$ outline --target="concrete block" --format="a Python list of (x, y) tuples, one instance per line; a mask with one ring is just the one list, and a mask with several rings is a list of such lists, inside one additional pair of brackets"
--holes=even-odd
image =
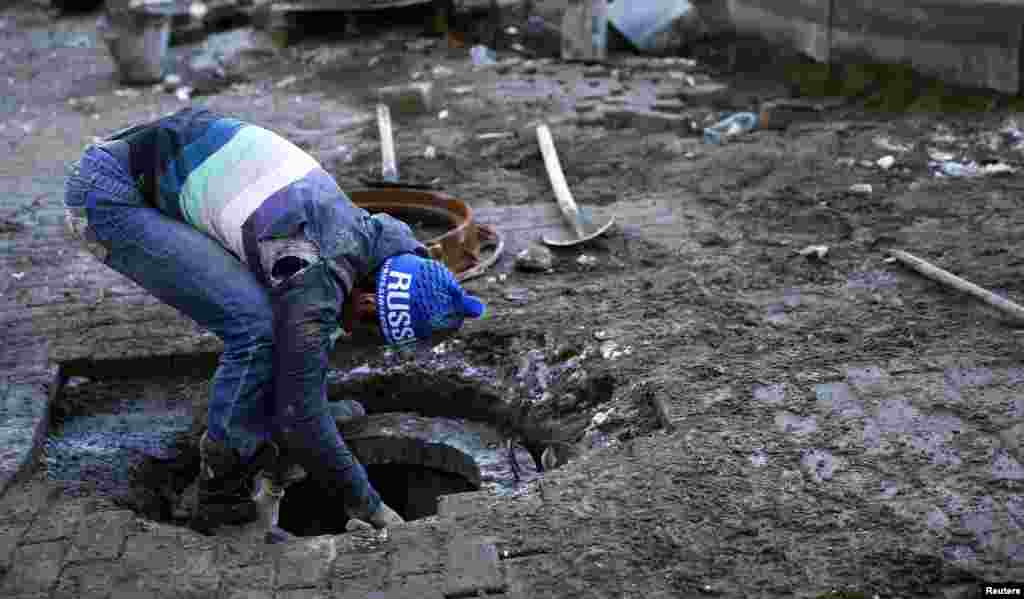
[(394, 551), (388, 554), (389, 570), (389, 577), (402, 576), (432, 572), (440, 572), (444, 565), (443, 555), (445, 547), (446, 535), (439, 529), (413, 525), (395, 528), (391, 533), (391, 540), (395, 547)]
[(9, 570), (17, 546), (26, 531), (28, 527), (28, 523), (9, 523), (5, 524), (0, 524), (0, 577)]
[(72, 543), (72, 547), (68, 557), (69, 563), (88, 560), (103, 559), (113, 559), (119, 557), (127, 536), (128, 528), (135, 518), (134, 513), (127, 510), (105, 511), (89, 515), (80, 523)]
[(337, 555), (337, 549), (334, 537), (314, 537), (298, 542), (289, 544), (281, 553), (278, 563), (276, 582), (275, 586), (279, 589), (302, 587), (315, 587), (324, 582)]
[(356, 549), (340, 553), (331, 568), (330, 583), (332, 589), (341, 590), (343, 596), (365, 598), (368, 593), (381, 590), (384, 586), (388, 577), (388, 556), (383, 552), (372, 552), (366, 553)]
[(445, 495), (439, 498), (438, 515), (443, 518), (455, 518), (488, 510), (491, 503), (492, 499), (488, 493), (478, 492), (471, 492), (467, 493), (460, 493)]
[(133, 572), (123, 569), (120, 575), (115, 579), (110, 591), (109, 599), (160, 599), (176, 597), (219, 597), (220, 577), (211, 572), (187, 570), (179, 572)]
[(113, 564), (84, 563), (71, 565), (65, 567), (53, 592), (53, 599), (106, 599), (119, 569)]
[(444, 599), (445, 595), (442, 591), (444, 580), (443, 575), (436, 574), (423, 574), (397, 578), (391, 582), (383, 592), (376, 594), (382, 599)]
[(70, 538), (75, 534), (78, 523), (85, 515), (86, 502), (79, 500), (57, 502), (43, 517), (37, 518), (26, 534), (24, 539), (25, 543), (35, 543)]
[(0, 522), (6, 521), (13, 522), (27, 522), (32, 521), (40, 510), (44, 509), (59, 492), (59, 488), (53, 485), (42, 483), (31, 483), (13, 488), (0, 497)]
[(61, 570), (67, 549), (67, 541), (57, 541), (46, 543), (19, 546), (16, 550), (11, 569), (4, 581), (0, 595), (9, 596), (21, 593), (40, 592), (49, 591), (57, 580)]
[(126, 570), (131, 571), (173, 570), (183, 568), (186, 563), (186, 550), (178, 540), (172, 537), (158, 536), (147, 534), (129, 536), (125, 541), (122, 562)]
[(273, 578), (274, 574), (272, 564), (259, 564), (257, 565), (245, 566), (234, 568), (222, 568), (221, 575), (225, 588), (236, 589), (273, 589)]
[(506, 587), (503, 568), (500, 564), (496, 545), (472, 538), (457, 538), (448, 543), (448, 553), (445, 590), (445, 595), (470, 594), (477, 592), (504, 592)]

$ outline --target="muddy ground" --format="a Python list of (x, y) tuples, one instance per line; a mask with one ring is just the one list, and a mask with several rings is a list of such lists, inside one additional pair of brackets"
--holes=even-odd
[[(853, 98), (785, 131), (756, 131), (719, 148), (681, 131), (621, 128), (578, 106), (587, 99), (626, 96), (638, 105), (685, 85), (677, 73), (729, 83), (734, 91), (710, 101), (689, 100), (674, 109), (699, 123), (794, 91), (763, 64), (732, 64), (746, 73), (722, 72), (721, 49), (697, 48), (698, 67), (659, 63), (594, 70), (555, 62), (515, 63), (473, 70), (465, 48), (451, 48), (443, 38), (421, 38), (422, 26), (407, 24), (349, 38), (300, 39), (283, 51), (260, 42), (225, 63), (228, 80), (212, 83), (196, 101), (286, 133), (336, 173), (343, 189), (373, 172), (379, 156), (371, 104), (375, 86), (428, 79), (443, 92), (428, 114), (398, 117), (396, 133), (400, 167), (407, 178), (435, 182), (480, 210), (554, 201), (533, 136), (479, 140), (478, 133), (519, 131), (536, 118), (551, 121), (563, 168), (579, 203), (624, 211), (653, 199), (670, 204), (644, 225), (628, 225), (587, 246), (557, 251), (550, 273), (516, 272), (510, 259), (468, 286), (491, 302), (493, 318), (465, 330), (454, 347), (467, 362), (494, 370), (511, 395), (579, 452), (590, 450), (601, 431), (602, 448), (565, 466), (567, 480), (600, 478), (642, 451), (663, 460), (662, 472), (638, 471), (608, 486), (636, 508), (641, 489), (661, 532), (633, 526), (630, 515), (601, 514), (622, 526), (595, 527), (591, 546), (616, 545), (618, 582), (582, 566), (581, 577), (617, 588), (692, 589), (696, 581), (712, 580), (724, 596), (809, 596), (839, 587), (887, 596), (932, 597), (963, 582), (1024, 577), (1024, 524), (1020, 432), (1024, 417), (1021, 330), (996, 312), (885, 262), (885, 249), (903, 248), (1011, 298), (1024, 299), (1021, 177), (936, 178), (928, 165), (930, 148), (962, 158), (1024, 166), (1024, 151), (999, 132), (1017, 115), (1004, 111), (955, 113), (881, 113)], [(118, 84), (110, 60), (94, 38), (93, 15), (55, 17), (29, 4), (0, 14), (4, 113), (0, 136), (10, 152), (3, 175), (29, 177), (36, 166), (73, 158), (92, 136), (184, 105), (173, 93)], [(675, 432), (664, 432), (650, 400), (663, 399)], [(179, 66), (202, 50), (199, 45), (173, 48)], [(828, 246), (821, 259), (798, 253), (808, 245)], [(887, 154), (896, 159), (888, 171), (873, 164)], [(852, 192), (853, 184), (871, 184), (870, 194)]]

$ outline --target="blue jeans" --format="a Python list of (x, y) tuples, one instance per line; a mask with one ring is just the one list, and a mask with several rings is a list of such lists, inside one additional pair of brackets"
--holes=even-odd
[[(210, 438), (238, 450), (245, 460), (253, 455), (261, 444), (272, 439), (284, 444), (288, 452), (316, 478), (338, 494), (336, 505), (344, 505), (351, 516), (364, 518), (378, 509), (381, 500), (368, 481), (364, 467), (354, 457), (337, 430), (326, 397), (326, 355), (333, 345), (329, 323), (340, 312), (340, 286), (321, 259), (269, 290), (244, 264), (216, 241), (186, 223), (169, 217), (147, 203), (134, 185), (125, 165), (103, 146), (90, 146), (68, 179), (65, 205), (88, 247), (107, 265), (222, 339), (224, 348), (211, 384), (207, 430)], [(277, 401), (275, 389), (282, 368), (300, 378), (308, 392)]]

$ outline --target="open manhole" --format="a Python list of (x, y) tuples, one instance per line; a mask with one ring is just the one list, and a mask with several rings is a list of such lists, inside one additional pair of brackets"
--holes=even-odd
[[(92, 492), (107, 497), (147, 518), (182, 525), (187, 521), (184, 499), (199, 470), (198, 442), (208, 389), (208, 380), (191, 377), (169, 377), (140, 380), (110, 380), (70, 379), (59, 394), (41, 464), (48, 478), (71, 484), (85, 483)], [(366, 467), (370, 479), (385, 501), (409, 521), (434, 515), (441, 495), (485, 489), (502, 495), (520, 488), (513, 476), (505, 438), (490, 424), (456, 418), (419, 415), (401, 410), (424, 401), (427, 394), (436, 397), (438, 389), (419, 390), (419, 395), (397, 403), (389, 401), (378, 407), (390, 411), (376, 414), (372, 397), (365, 402), (370, 415), (341, 425), (341, 432), (354, 453)], [(320, 481), (309, 479), (290, 487), (281, 505), (281, 527), (297, 535), (341, 534), (348, 519), (341, 506), (329, 504)], [(537, 475), (530, 455), (523, 449), (516, 449), (516, 460), (524, 481)], [(359, 398), (361, 387), (331, 386), (332, 397)]]

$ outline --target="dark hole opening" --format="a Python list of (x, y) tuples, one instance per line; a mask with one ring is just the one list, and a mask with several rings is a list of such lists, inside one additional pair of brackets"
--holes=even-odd
[[(379, 464), (366, 466), (369, 480), (387, 504), (409, 521), (423, 518), (436, 514), (439, 497), (443, 495), (478, 490), (473, 484), (462, 476), (426, 467), (406, 464)], [(329, 505), (324, 487), (317, 481), (309, 479), (288, 488), (281, 504), (279, 526), (295, 535), (308, 536), (344, 533), (348, 517), (341, 505)]]

